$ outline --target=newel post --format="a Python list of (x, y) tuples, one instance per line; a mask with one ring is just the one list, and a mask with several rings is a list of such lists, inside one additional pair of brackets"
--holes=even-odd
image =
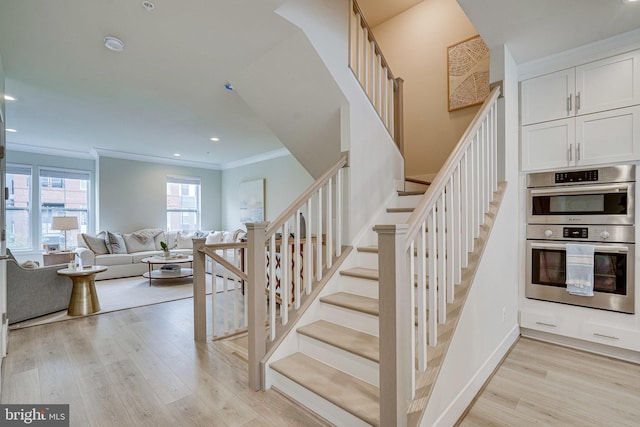
[(265, 234), (266, 222), (247, 223), (247, 247), (248, 277), (249, 281), (247, 289), (248, 317), (248, 343), (249, 387), (256, 391), (263, 388), (261, 367), (260, 363), (266, 352), (266, 331), (265, 327), (266, 315), (266, 261)]
[(200, 251), (204, 248), (206, 239), (202, 238), (194, 238), (193, 241), (193, 296), (194, 310), (194, 337), (195, 341), (203, 342), (206, 341), (206, 289), (205, 266), (205, 253)]
[(407, 227), (406, 223), (396, 225), (378, 225), (373, 228), (378, 233), (379, 291), (379, 325), (380, 359), (379, 367), (380, 383), (380, 426), (406, 426), (408, 402), (412, 395), (412, 385), (411, 374), (413, 367), (412, 343), (411, 338), (412, 328), (411, 321), (412, 317), (411, 290), (408, 279), (408, 260), (406, 255), (405, 244)]

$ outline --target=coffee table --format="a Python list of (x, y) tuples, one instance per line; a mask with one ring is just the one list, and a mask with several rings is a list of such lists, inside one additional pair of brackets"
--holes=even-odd
[(150, 287), (153, 279), (174, 279), (190, 277), (193, 275), (193, 268), (186, 268), (182, 267), (176, 270), (170, 270), (154, 269), (154, 266), (163, 266), (169, 264), (181, 264), (190, 263), (192, 267), (193, 258), (191, 255), (187, 256), (177, 256), (169, 258), (166, 258), (162, 256), (154, 256), (142, 259), (141, 261), (148, 264), (148, 272), (144, 273), (143, 277), (148, 278)]
[(58, 274), (70, 277), (73, 283), (73, 286), (68, 309), (68, 316), (77, 316), (91, 314), (95, 313), (101, 310), (97, 294), (95, 288), (95, 274), (108, 270), (106, 266), (94, 265), (92, 266), (87, 266), (73, 270), (67, 268), (56, 271)]

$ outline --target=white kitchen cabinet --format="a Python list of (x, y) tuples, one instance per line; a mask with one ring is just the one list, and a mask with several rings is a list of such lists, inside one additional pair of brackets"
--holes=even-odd
[(640, 332), (634, 330), (593, 322), (586, 322), (581, 325), (581, 329), (579, 338), (590, 341), (606, 345), (624, 348), (635, 351), (640, 351)]
[(634, 51), (526, 80), (521, 82), (521, 125), (527, 125), (625, 107), (640, 104), (640, 51)]
[(521, 124), (526, 125), (569, 117), (573, 111), (569, 107), (569, 97), (572, 96), (575, 89), (575, 68), (564, 70), (523, 81), (521, 84)]
[(607, 163), (640, 159), (640, 106), (636, 106), (536, 124), (522, 127), (522, 170), (525, 171)]

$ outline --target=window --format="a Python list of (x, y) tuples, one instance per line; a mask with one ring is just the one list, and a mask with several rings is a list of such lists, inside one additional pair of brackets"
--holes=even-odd
[(167, 176), (167, 230), (198, 230), (200, 227), (200, 179), (187, 177)]
[(6, 215), (7, 247), (14, 250), (31, 249), (31, 188), (32, 172), (31, 167), (27, 166), (13, 165), (7, 165), (6, 170), (6, 180), (8, 191), (8, 198), (5, 203), (6, 209)]
[[(66, 247), (74, 247), (77, 240), (77, 234), (87, 232), (89, 197), (88, 191), (90, 178), (90, 173), (83, 171), (73, 171), (41, 168), (39, 172), (40, 176), (40, 219), (42, 238), (42, 244), (59, 244), (61, 248), (65, 246), (65, 236), (69, 239), (66, 243)], [(53, 216), (77, 216), (80, 229), (65, 232), (50, 229)]]

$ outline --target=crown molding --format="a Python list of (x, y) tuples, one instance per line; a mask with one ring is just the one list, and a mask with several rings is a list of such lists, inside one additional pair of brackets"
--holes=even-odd
[(257, 163), (264, 161), (286, 156), (291, 155), (288, 149), (284, 148), (279, 149), (253, 156), (240, 160), (224, 164), (221, 168), (222, 170), (226, 170), (249, 165)]
[(282, 148), (236, 161), (223, 164), (215, 164), (151, 156), (98, 148), (93, 148), (87, 152), (21, 144), (7, 142), (7, 149), (12, 151), (27, 152), (31, 153), (73, 158), (96, 160), (100, 157), (108, 157), (152, 163), (174, 165), (204, 169), (215, 170), (226, 170), (248, 165), (280, 157), (283, 157), (291, 154), (286, 148)]
[(51, 148), (11, 142), (7, 142), (6, 146), (9, 151), (27, 152), (31, 153), (48, 155), (71, 158), (87, 159), (92, 160), (96, 158), (91, 155), (91, 153), (72, 150), (68, 150), (56, 148)]

